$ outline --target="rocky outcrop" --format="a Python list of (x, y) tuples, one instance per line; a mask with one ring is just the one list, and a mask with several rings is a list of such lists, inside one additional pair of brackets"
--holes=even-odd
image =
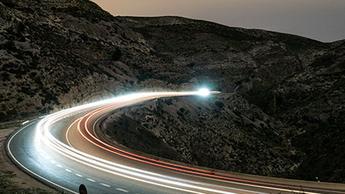
[(135, 69), (129, 67), (126, 60), (140, 61), (135, 57), (146, 53), (147, 48), (140, 45), (138, 37), (121, 26), (117, 20), (94, 4), (88, 1), (17, 1), (8, 0), (0, 2), (0, 25), (1, 97), (1, 106), (0, 119), (4, 120), (39, 112), (45, 113), (54, 108), (79, 102), (84, 99), (91, 97), (95, 94), (110, 95), (116, 90), (121, 90), (121, 86), (134, 82), (136, 78), (134, 74)]
[(103, 131), (110, 142), (124, 145), (136, 150), (170, 159), (201, 166), (225, 170), (274, 176), (286, 175), (294, 170), (295, 162), (291, 159), (296, 157), (296, 151), (290, 148), (284, 138), (284, 128), (283, 124), (263, 112), (257, 107), (250, 104), (238, 94), (222, 94), (211, 99), (196, 97), (188, 97), (158, 100), (117, 111), (101, 123)]
[(345, 98), (344, 94), (345, 90), (345, 51), (345, 45), (344, 43), (329, 50), (329, 52), (321, 57), (316, 59), (305, 71), (298, 73), (285, 80), (273, 90), (277, 104), (277, 116), (286, 123), (295, 128), (292, 143), (301, 150), (304, 154), (301, 165), (297, 172), (297, 177), (301, 177), (305, 179), (312, 179), (319, 177), (324, 180), (338, 182), (345, 180), (344, 174), (345, 170), (344, 160), (345, 156), (342, 151), (345, 147), (345, 132), (344, 128), (345, 120)]

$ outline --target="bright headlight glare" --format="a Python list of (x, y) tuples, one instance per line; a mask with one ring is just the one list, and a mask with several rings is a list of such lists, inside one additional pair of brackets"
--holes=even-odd
[(205, 96), (203, 97), (209, 96), (211, 92), (210, 91), (208, 88), (201, 88), (198, 90), (198, 94), (201, 96)]

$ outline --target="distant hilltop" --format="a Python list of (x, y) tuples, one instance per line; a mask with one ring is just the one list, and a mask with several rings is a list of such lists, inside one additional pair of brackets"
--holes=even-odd
[(44, 4), (51, 7), (61, 8), (65, 8), (75, 6), (79, 6), (77, 5), (81, 2), (78, 0), (42, 0), (42, 4)]
[(99, 6), (94, 3), (87, 0), (39, 0), (35, 1), (23, 0), (2, 0), (2, 3), (8, 6), (18, 7), (35, 8), (33, 7), (40, 8), (45, 8), (49, 9), (53, 8), (60, 9), (70, 8), (77, 7), (80, 9), (91, 8), (104, 12), (104, 11), (99, 8)]

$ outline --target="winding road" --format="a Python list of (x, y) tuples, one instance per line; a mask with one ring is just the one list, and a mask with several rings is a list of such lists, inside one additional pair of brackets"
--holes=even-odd
[(97, 102), (66, 109), (26, 123), (23, 127), (12, 134), (8, 140), (7, 147), (8, 154), (15, 164), (34, 177), (64, 192), (77, 193), (80, 184), (85, 184), (89, 193), (195, 193), (311, 193), (345, 193), (345, 185), (341, 184), (313, 182), (265, 177), (226, 172), (192, 166), (151, 157), (133, 151), (121, 146), (110, 145), (99, 136), (97, 128), (102, 117), (120, 108), (159, 98), (167, 98), (185, 96), (195, 97), (218, 93), (218, 92), (200, 91), (172, 92), (157, 92), (135, 93)]

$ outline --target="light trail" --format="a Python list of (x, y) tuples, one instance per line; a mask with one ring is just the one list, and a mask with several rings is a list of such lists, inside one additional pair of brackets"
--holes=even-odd
[[(108, 106), (94, 110), (79, 119), (78, 126), (78, 130), (85, 139), (96, 146), (115, 154), (134, 160), (167, 169), (174, 170), (180, 172), (202, 176), (216, 179), (233, 183), (236, 183), (248, 186), (251, 184), (255, 184), (257, 188), (258, 187), (266, 189), (271, 189), (289, 192), (298, 193), (301, 191), (290, 188), (286, 189), (287, 185), (280, 185), (281, 188), (266, 186), (271, 185), (270, 183), (254, 181), (244, 179), (240, 179), (224, 174), (223, 175), (217, 174), (213, 171), (176, 164), (163, 161), (146, 157), (126, 151), (122, 150), (118, 148), (108, 144), (101, 140), (91, 133), (92, 130), (88, 129), (88, 124), (93, 117), (102, 112), (108, 112), (108, 111), (116, 108), (116, 104), (115, 107), (111, 106)], [(82, 125), (87, 134), (84, 134), (81, 129)], [(313, 192), (302, 192), (308, 194), (313, 194)], [(85, 120), (84, 125), (81, 124), (83, 120)], [(95, 123), (90, 125), (94, 127)], [(294, 186), (298, 188), (301, 186)], [(91, 138), (87, 137), (88, 134)], [(200, 94), (203, 96), (205, 94)], [(266, 185), (262, 185), (265, 183)], [(200, 93), (200, 91), (197, 92)]]
[[(42, 142), (61, 154), (71, 159), (100, 170), (135, 180), (164, 187), (191, 193), (201, 193), (196, 191), (185, 189), (182, 188), (187, 188), (206, 191), (206, 192), (221, 193), (231, 193), (231, 192), (198, 186), (192, 185), (190, 180), (179, 180), (173, 177), (169, 177), (146, 171), (125, 166), (101, 159), (79, 151), (65, 144), (54, 137), (50, 132), (50, 130), (55, 123), (62, 119), (77, 113), (79, 113), (91, 108), (113, 103), (125, 103), (126, 101), (122, 96), (111, 101), (107, 101), (104, 103), (95, 103), (94, 107), (90, 105), (84, 105), (64, 110), (54, 114), (47, 116), (39, 122), (36, 128), (36, 139), (37, 147), (42, 147)], [(125, 98), (129, 103), (136, 100), (138, 101), (154, 99), (158, 97), (180, 96), (193, 95), (199, 95), (199, 92), (160, 92), (158, 93), (151, 93), (133, 94)], [(79, 123), (82, 119), (78, 119)], [(196, 183), (200, 185), (202, 183)], [(73, 123), (78, 121), (74, 121)], [(69, 139), (68, 141), (70, 145)]]
[[(270, 179), (262, 180), (224, 173), (170, 162), (145, 156), (131, 152), (109, 144), (101, 140), (97, 135), (95, 131), (95, 127), (98, 120), (107, 113), (116, 109), (150, 100), (159, 98), (185, 96), (200, 96), (205, 97), (209, 95), (220, 93), (203, 88), (197, 91), (169, 92), (148, 92), (134, 93), (67, 109), (45, 116), (38, 122), (35, 128), (34, 143), (33, 147), (38, 154), (55, 165), (59, 165), (62, 170), (76, 177), (82, 178), (108, 189), (112, 186), (94, 178), (88, 174), (81, 173), (82, 169), (77, 170), (68, 166), (68, 163), (61, 165), (59, 159), (65, 158), (100, 172), (107, 173), (111, 175), (125, 178), (130, 180), (187, 193), (264, 193), (273, 191), (277, 192), (314, 194), (323, 189), (315, 189), (307, 185), (297, 185), (293, 183), (285, 183), (281, 181), (274, 182)], [(92, 153), (86, 149), (74, 145), (80, 141), (88, 148), (97, 149), (103, 153)], [(69, 125), (62, 130), (63, 134), (62, 136), (57, 135), (57, 130), (61, 124), (66, 122), (67, 119)], [(36, 175), (46, 181), (56, 185), (57, 184), (33, 172), (32, 174)], [(8, 151), (12, 139), (18, 132), (10, 138), (8, 145)], [(12, 154), (12, 158), (21, 165), (21, 163)], [(122, 158), (130, 164), (121, 162)], [(119, 162), (112, 157), (119, 157)], [(70, 189), (60, 186), (60, 188), (64, 188), (69, 191)], [(310, 190), (304, 192), (302, 188)], [(76, 138), (78, 134), (81, 139)], [(133, 164), (141, 164), (137, 166)], [(22, 166), (27, 169), (23, 164)]]

